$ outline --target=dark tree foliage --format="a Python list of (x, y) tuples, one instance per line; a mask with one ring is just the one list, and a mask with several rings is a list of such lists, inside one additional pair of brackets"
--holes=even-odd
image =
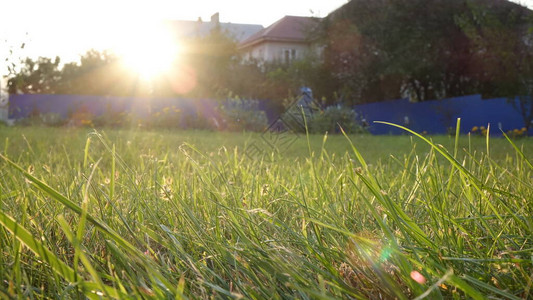
[(531, 19), (532, 15), (530, 11), (505, 1), (495, 1), (491, 6), (483, 5), (482, 1), (469, 1), (469, 11), (458, 18), (458, 22), (471, 42), (472, 56), (470, 65), (473, 69), (473, 76), (478, 84), (479, 92), (487, 96), (505, 96), (531, 94), (531, 80), (533, 80), (533, 66), (532, 62), (533, 54), (533, 40)]
[(505, 1), (496, 1), (488, 6), (479, 0), (469, 2), (470, 8), (469, 13), (458, 20), (461, 26), (472, 42), (473, 56), (471, 65), (476, 69), (474, 76), (478, 92), (487, 97), (509, 97), (509, 101), (521, 114), (524, 122), (524, 126), (528, 129), (533, 126), (533, 45), (532, 22), (533, 14), (528, 10)]
[(480, 93), (488, 96), (511, 95), (521, 92), (517, 87), (522, 71), (516, 70), (518, 61), (524, 63), (532, 52), (532, 43), (524, 40), (527, 35), (530, 11), (518, 5), (502, 0), (377, 0), (373, 1), (353, 0), (326, 18), (324, 23), (322, 39), (326, 45), (325, 64), (339, 82), (338, 91), (355, 102), (377, 101), (407, 96), (416, 101)]

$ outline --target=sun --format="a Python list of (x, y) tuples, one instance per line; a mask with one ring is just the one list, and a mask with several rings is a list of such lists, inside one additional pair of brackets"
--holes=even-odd
[(168, 73), (178, 60), (180, 49), (177, 39), (172, 35), (170, 30), (162, 24), (156, 23), (148, 25), (144, 24), (129, 27), (128, 33), (124, 35), (119, 44), (115, 50), (128, 70), (137, 74), (141, 79), (149, 81)]

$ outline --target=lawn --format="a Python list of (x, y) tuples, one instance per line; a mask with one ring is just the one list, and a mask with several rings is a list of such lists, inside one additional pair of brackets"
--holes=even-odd
[(533, 139), (518, 139), (512, 144), (503, 138), (434, 136), (431, 144), (415, 136), (332, 135), (327, 137), (316, 135), (296, 137), (290, 147), (253, 156), (247, 155), (249, 148), (262, 140), (258, 133), (222, 133), (199, 131), (143, 131), (74, 129), (70, 128), (0, 127), (0, 297), (43, 298), (248, 298), (359, 299), (466, 298), (483, 299), (487, 297), (521, 299), (532, 295), (533, 273)]

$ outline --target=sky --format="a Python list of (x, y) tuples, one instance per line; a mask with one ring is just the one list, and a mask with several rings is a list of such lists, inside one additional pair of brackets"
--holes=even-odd
[[(124, 32), (141, 32), (143, 24), (151, 20), (175, 19), (180, 20), (196, 20), (200, 17), (207, 22), (212, 14), (219, 12), (221, 22), (260, 24), (266, 27), (286, 15), (309, 16), (323, 17), (347, 2), (347, 0), (185, 0), (0, 0), (0, 74), (5, 73), (4, 59), (16, 60), (20, 57), (36, 57), (41, 56), (50, 57), (61, 56), (63, 62), (75, 61), (90, 48), (99, 50), (125, 47), (122, 43)], [(533, 0), (515, 0), (522, 4), (533, 8)], [(138, 41), (144, 38), (132, 36)], [(9, 54), (11, 49), (16, 54)], [(24, 49), (19, 48), (24, 43)]]

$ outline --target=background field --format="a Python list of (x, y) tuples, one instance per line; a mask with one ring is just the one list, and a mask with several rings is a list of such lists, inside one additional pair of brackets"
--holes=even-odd
[(378, 298), (482, 298), (488, 295), (510, 298), (526, 298), (530, 295), (533, 276), (532, 166), (533, 142), (529, 139), (515, 140), (518, 151), (504, 138), (491, 139), (488, 148), (484, 137), (459, 137), (440, 136), (432, 137), (434, 147), (416, 137), (358, 135), (349, 137), (356, 150), (345, 136), (300, 136), (292, 146), (281, 153), (251, 159), (245, 155), (247, 147), (261, 139), (257, 133), (222, 133), (198, 131), (92, 131), (85, 128), (0, 128), (0, 200), (0, 295), (4, 297), (96, 297), (103, 294), (110, 297), (181, 298)]

